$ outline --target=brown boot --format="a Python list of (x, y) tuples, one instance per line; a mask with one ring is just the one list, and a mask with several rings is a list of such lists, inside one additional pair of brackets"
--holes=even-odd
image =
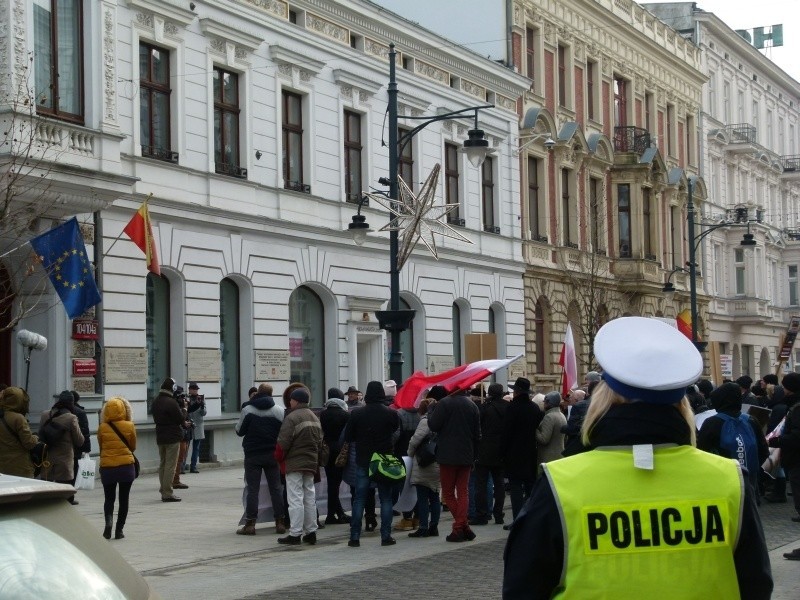
[(276, 519), (275, 524), (275, 534), (282, 534), (286, 533), (286, 525), (285, 518), (281, 517)]
[(243, 535), (256, 535), (255, 524), (257, 519), (246, 519), (244, 524), (241, 528), (236, 531), (236, 534)]

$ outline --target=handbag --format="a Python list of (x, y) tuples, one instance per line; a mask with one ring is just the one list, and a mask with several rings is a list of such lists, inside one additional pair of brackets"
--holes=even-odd
[(323, 467), (327, 466), (330, 456), (330, 449), (327, 443), (323, 439), (319, 448), (318, 457), (318, 466)]
[(126, 439), (112, 422), (107, 422), (107, 423), (117, 435), (132, 454), (134, 461), (135, 474), (135, 478), (138, 478), (140, 474), (140, 465), (138, 460)]
[[(30, 459), (34, 467), (34, 475), (37, 477), (43, 468), (48, 468), (51, 466), (47, 458), (47, 444), (40, 440), (29, 452)], [(15, 437), (20, 445), (25, 449), (18, 434), (14, 431), (13, 431), (4, 417), (4, 410), (0, 407), (0, 419), (11, 435)]]
[(350, 447), (349, 442), (344, 442), (335, 460), (335, 466), (340, 468), (344, 468), (347, 464), (349, 455), (349, 451)]
[(431, 433), (423, 441), (416, 450), (415, 455), (417, 462), (420, 467), (426, 467), (434, 463), (436, 459), (437, 437), (436, 433)]
[(74, 486), (76, 490), (94, 490), (95, 486), (95, 482), (96, 464), (95, 460), (85, 454), (78, 462), (78, 472), (76, 475)]

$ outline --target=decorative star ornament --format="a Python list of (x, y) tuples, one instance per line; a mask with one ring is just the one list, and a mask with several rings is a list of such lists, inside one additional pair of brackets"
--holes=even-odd
[(390, 211), (395, 217), (378, 231), (399, 231), (399, 243), (396, 267), (401, 270), (417, 243), (421, 240), (434, 258), (438, 260), (438, 254), (434, 234), (472, 244), (471, 240), (460, 233), (443, 220), (446, 215), (458, 207), (457, 203), (446, 204), (434, 206), (436, 188), (441, 168), (437, 163), (416, 195), (399, 175), (398, 178), (399, 200), (393, 201), (380, 194), (365, 193), (365, 195)]

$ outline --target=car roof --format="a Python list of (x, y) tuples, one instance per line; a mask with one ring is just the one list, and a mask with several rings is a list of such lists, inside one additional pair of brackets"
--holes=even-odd
[(31, 500), (57, 498), (68, 498), (75, 493), (75, 489), (70, 485), (56, 483), (8, 475), (0, 474), (0, 504), (16, 503)]

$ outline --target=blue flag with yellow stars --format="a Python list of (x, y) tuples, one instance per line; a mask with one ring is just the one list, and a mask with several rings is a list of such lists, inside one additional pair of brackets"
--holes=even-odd
[(73, 218), (43, 234), (30, 240), (32, 246), (56, 290), (70, 319), (76, 319), (89, 308), (101, 302), (101, 296), (94, 279), (92, 265), (89, 260), (76, 217)]

